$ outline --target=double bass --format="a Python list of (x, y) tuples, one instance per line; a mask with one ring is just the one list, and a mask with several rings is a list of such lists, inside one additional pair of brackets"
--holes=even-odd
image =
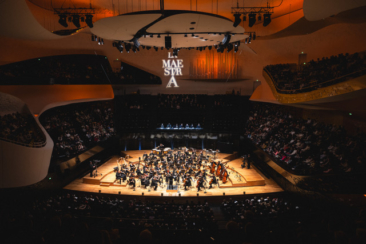
[(210, 173), (213, 174), (214, 174), (215, 170), (215, 168), (217, 164), (215, 161), (213, 161), (211, 162), (211, 166)]
[(226, 183), (227, 182), (228, 174), (227, 170), (228, 169), (224, 168), (220, 176), (221, 180), (222, 178), (222, 183)]
[(220, 174), (222, 166), (221, 162), (219, 161), (216, 172), (216, 176), (220, 176)]

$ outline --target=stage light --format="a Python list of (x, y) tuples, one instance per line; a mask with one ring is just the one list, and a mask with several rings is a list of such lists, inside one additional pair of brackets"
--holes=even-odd
[(138, 48), (140, 46), (139, 39), (140, 38), (134, 37), (132, 40), (134, 44), (135, 47)]
[(177, 49), (173, 49), (173, 56), (178, 56), (178, 50)]
[(81, 16), (80, 19), (81, 22), (85, 22), (85, 17), (83, 16)]
[(69, 27), (68, 26), (66, 19), (66, 15), (59, 15), (60, 18), (58, 22), (59, 22), (59, 24), (65, 27)]
[(148, 46), (147, 45), (146, 50), (150, 50), (151, 48), (152, 47)]
[(80, 28), (80, 16), (78, 15), (73, 15), (72, 21), (75, 26), (75, 27)]
[(155, 51), (158, 51), (158, 47), (156, 47), (154, 46)]
[(150, 34), (151, 39), (153, 36), (153, 34)]
[(256, 20), (256, 14), (254, 13), (250, 13), (249, 16), (249, 27), (251, 27), (255, 24)]
[(222, 41), (223, 46), (224, 45), (226, 45), (230, 42), (231, 38), (231, 35), (230, 34), (226, 34)]
[(228, 54), (233, 48), (233, 45), (231, 44), (229, 44), (227, 50)]
[(157, 37), (160, 38), (161, 37), (159, 33)]
[(265, 27), (271, 23), (271, 15), (272, 14), (268, 13), (263, 15), (264, 17), (263, 26)]
[(184, 37), (187, 37), (187, 34), (185, 34)]
[(192, 32), (191, 37), (195, 37), (195, 36)]
[(241, 14), (240, 13), (236, 13), (235, 15), (234, 13), (234, 17), (235, 19), (233, 25), (233, 27), (237, 27), (240, 23), (241, 21), (241, 17), (240, 19)]
[(93, 28), (93, 22), (92, 21), (93, 15), (85, 15), (85, 21), (88, 26), (88, 27)]
[(245, 13), (243, 16), (243, 21), (246, 21), (247, 17)]
[(258, 17), (258, 21), (261, 21), (262, 17), (259, 13)]

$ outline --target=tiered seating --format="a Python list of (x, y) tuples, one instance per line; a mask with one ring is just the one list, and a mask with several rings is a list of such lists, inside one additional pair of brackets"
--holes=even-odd
[(348, 54), (340, 54), (337, 56), (333, 56), (320, 59), (316, 61), (312, 60), (299, 66), (295, 64), (287, 64), (269, 65), (264, 68), (272, 77), (278, 92), (283, 93), (300, 93), (314, 90), (341, 82), (366, 74), (366, 52), (361, 53)]

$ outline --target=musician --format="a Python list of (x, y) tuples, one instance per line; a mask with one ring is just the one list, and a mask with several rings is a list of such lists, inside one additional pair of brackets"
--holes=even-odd
[(130, 171), (133, 172), (134, 172), (136, 167), (135, 166), (133, 163), (130, 163)]
[(156, 191), (158, 186), (159, 180), (158, 181), (158, 176), (157, 175), (152, 178), (151, 187), (154, 187), (155, 192)]
[(143, 177), (142, 175), (141, 182), (141, 186), (144, 185), (146, 186), (144, 187), (148, 187), (150, 185), (150, 181), (148, 177), (145, 175)]
[(201, 129), (200, 123), (199, 122), (196, 128), (198, 129)]
[(135, 187), (135, 179), (132, 177), (131, 177), (128, 182), (128, 185), (132, 185), (134, 189)]
[(185, 180), (184, 185), (185, 190), (187, 190), (187, 186), (189, 188), (191, 185), (191, 179), (188, 175)]
[(217, 184), (217, 179), (214, 174), (209, 184), (210, 185), (209, 189), (213, 188), (212, 187), (212, 184)]
[(184, 129), (183, 123), (181, 123), (181, 126), (180, 124), (179, 129)]
[(241, 166), (242, 169), (245, 168), (246, 155), (245, 155), (241, 158), (243, 158)]
[(167, 181), (170, 189), (171, 189), (173, 184), (173, 177), (171, 173), (169, 171), (166, 175), (166, 183)]
[(170, 123), (169, 122), (166, 128), (168, 129), (172, 129), (170, 128), (172, 127)]
[(119, 180), (120, 185), (121, 184), (121, 180), (123, 179), (123, 183), (126, 179), (126, 176), (123, 172), (119, 171), (117, 171), (116, 176), (116, 180)]
[(141, 173), (139, 166), (136, 171), (137, 176), (138, 176), (142, 175), (142, 171)]
[(97, 168), (96, 167), (93, 161), (90, 161), (90, 166), (89, 164), (90, 170), (90, 177), (94, 176), (93, 175), (93, 171)]
[(200, 177), (197, 181), (197, 186), (198, 188), (197, 192), (200, 191), (201, 187), (205, 187), (203, 185), (204, 181), (203, 177)]
[(145, 165), (143, 168), (143, 172), (144, 174), (148, 173), (149, 168)]

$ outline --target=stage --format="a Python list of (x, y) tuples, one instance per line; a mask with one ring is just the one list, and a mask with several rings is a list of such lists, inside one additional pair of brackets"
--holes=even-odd
[[(179, 196), (183, 197), (202, 196), (214, 196), (233, 195), (253, 194), (282, 192), (284, 190), (272, 180), (267, 178), (258, 170), (253, 166), (249, 169), (240, 167), (242, 159), (233, 154), (217, 153), (215, 161), (219, 160), (225, 164), (229, 174), (228, 180), (225, 184), (220, 181), (217, 185), (213, 185), (213, 188), (204, 190), (197, 192), (196, 184), (192, 184), (189, 190), (184, 190), (183, 182), (174, 182), (178, 189), (171, 191), (167, 189), (166, 185), (159, 186), (156, 191), (149, 187), (145, 188), (140, 186), (140, 180), (136, 180), (136, 186), (134, 191), (132, 186), (127, 185), (127, 181), (120, 184), (116, 179), (116, 172), (114, 169), (117, 165), (117, 159), (121, 157), (118, 154), (112, 157), (106, 162), (97, 168), (98, 175), (90, 177), (89, 173), (83, 177), (75, 180), (63, 189), (78, 191), (98, 193), (145, 196)], [(141, 156), (141, 159), (144, 153), (150, 154), (151, 150), (137, 150), (135, 151), (125, 151), (121, 153), (124, 156), (129, 155), (127, 161), (137, 165)], [(202, 169), (209, 169), (202, 165)]]

